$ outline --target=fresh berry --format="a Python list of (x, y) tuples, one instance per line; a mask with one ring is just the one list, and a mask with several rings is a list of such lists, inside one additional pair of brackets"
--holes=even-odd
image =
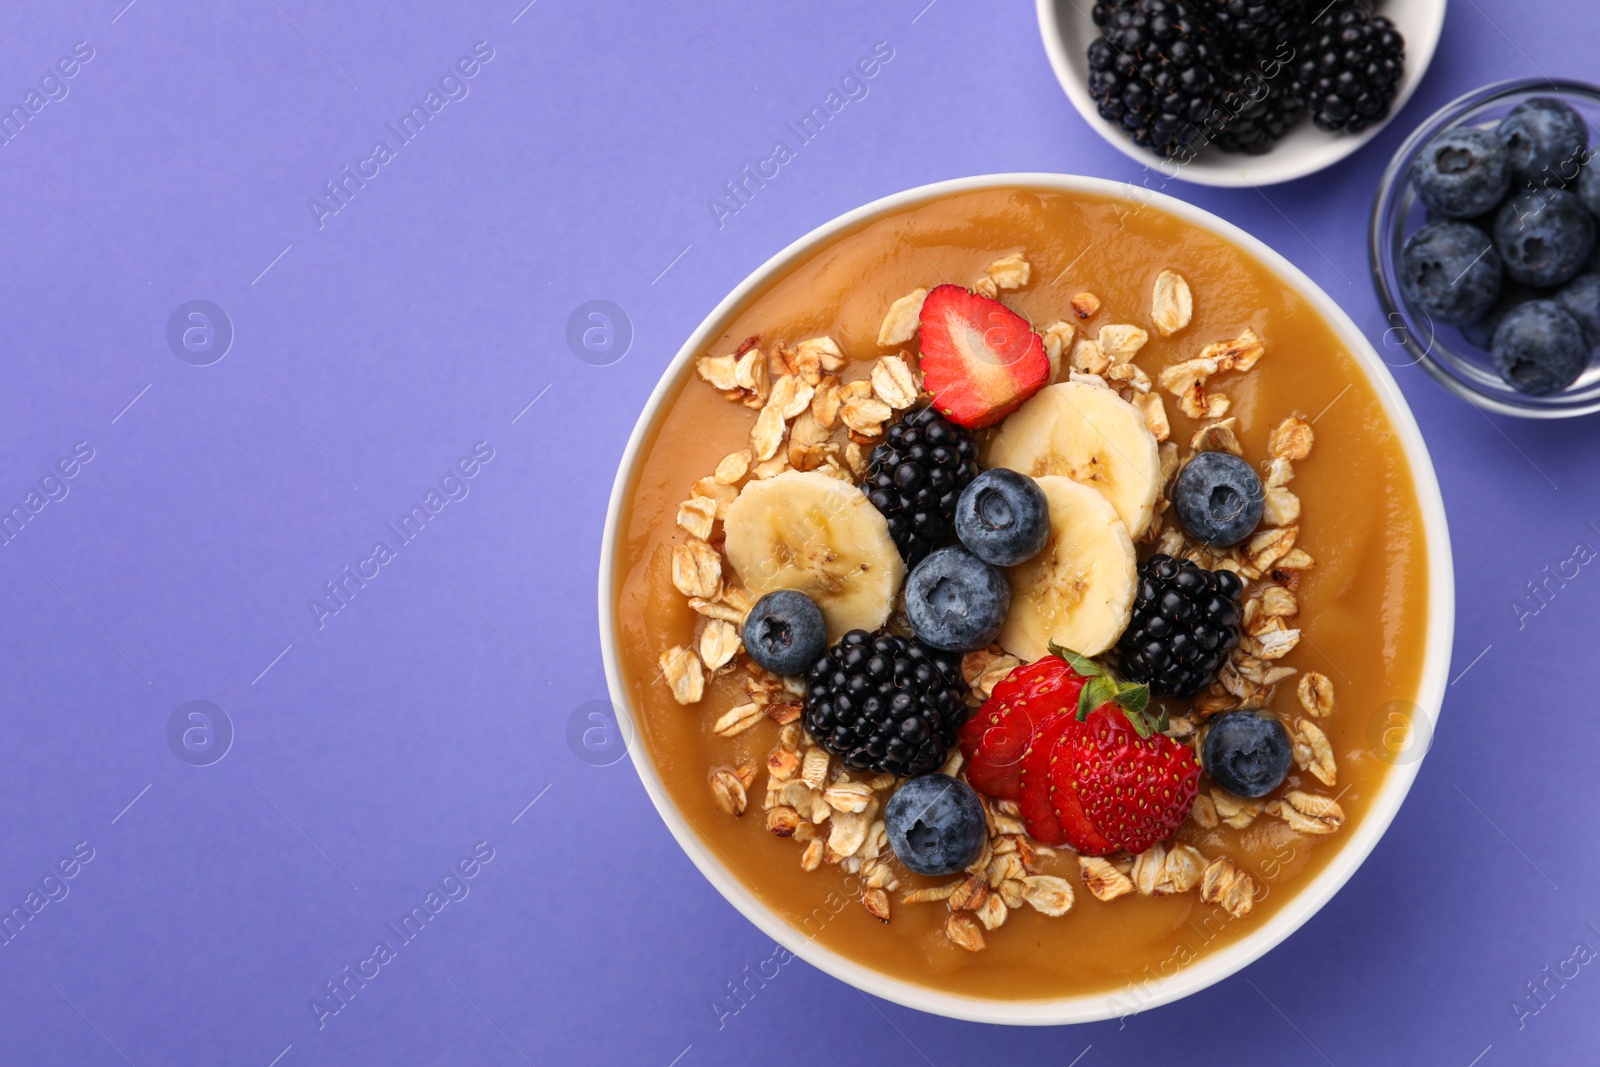
[(960, 730), (960, 742), (967, 761), (967, 778), (980, 792), (997, 799), (1015, 800), (1019, 799), (1021, 764), (1037, 730), (1048, 720), (1075, 715), (1086, 680), (1059, 657), (1050, 656), (1017, 668), (994, 686), (988, 699)]
[(957, 658), (897, 635), (852, 630), (809, 668), (803, 707), (804, 728), (817, 743), (853, 769), (907, 776), (923, 774), (940, 766), (966, 718), (965, 689)]
[(1397, 94), (1404, 71), (1404, 40), (1388, 18), (1372, 14), (1359, 0), (1333, 0), (1297, 41), (1295, 76), (1317, 126), (1324, 131), (1358, 133), (1386, 117)]
[(953, 517), (961, 491), (977, 476), (977, 448), (970, 434), (929, 407), (916, 410), (889, 428), (884, 442), (870, 452), (865, 490), (870, 502), (884, 515), (890, 535), (908, 565), (913, 566), (951, 538)]
[(995, 468), (983, 472), (966, 487), (959, 498), (954, 519), (955, 533), (965, 547), (977, 557), (996, 566), (1014, 566), (1034, 557), (1042, 550), (1050, 535), (1048, 502), (1037, 482), (1026, 475), (1004, 468)]
[(1185, 0), (1139, 0), (1135, 3), (1109, 7), (1099, 36), (1088, 46), (1089, 90), (1102, 117), (1128, 131), (1135, 143), (1165, 158), (1189, 158), (1210, 139), (1206, 130), (1226, 86), (1222, 57), (1212, 44), (1210, 31)]
[(1290, 78), (1265, 79), (1258, 71), (1250, 70), (1232, 74), (1233, 91), (1224, 100), (1230, 113), (1213, 141), (1221, 151), (1260, 156), (1271, 150), (1304, 113), (1306, 105), (1297, 84)]
[(906, 614), (917, 637), (930, 648), (963, 653), (986, 647), (998, 635), (1010, 606), (1011, 592), (1004, 574), (963, 547), (953, 546), (935, 551), (913, 568), (904, 588)]
[(1286, 51), (1303, 21), (1317, 11), (1302, 0), (1201, 0), (1200, 11), (1212, 29), (1214, 38), (1224, 56), (1242, 65), (1249, 66), (1278, 57)]
[(1400, 285), (1406, 300), (1438, 322), (1459, 324), (1475, 321), (1492, 306), (1499, 293), (1502, 280), (1501, 258), (1487, 234), (1468, 223), (1447, 221), (1427, 224), (1408, 236), (1402, 248), (1400, 268)]
[(1286, 730), (1278, 719), (1269, 712), (1234, 711), (1219, 716), (1211, 722), (1203, 748), (1203, 760), (1205, 771), (1215, 783), (1228, 792), (1244, 798), (1256, 798), (1266, 795), (1282, 783), (1292, 763), (1292, 749)]
[(920, 314), (920, 364), (925, 386), (938, 410), (959, 425), (974, 429), (989, 426), (1008, 415), (1047, 383), (1051, 366), (1042, 339), (1023, 318), (998, 301), (949, 283), (934, 288), (923, 301)]
[(795, 590), (779, 590), (762, 596), (747, 615), (742, 632), (743, 644), (753, 660), (760, 666), (778, 675), (799, 675), (811, 666), (826, 649), (826, 625), (820, 608), (808, 595)]
[(1590, 271), (1578, 275), (1552, 294), (1552, 298), (1572, 315), (1584, 332), (1585, 339), (1591, 348), (1600, 345), (1600, 273)]
[(1227, 452), (1209, 451), (1197, 454), (1180, 472), (1173, 487), (1172, 500), (1179, 521), (1192, 536), (1214, 547), (1227, 547), (1241, 542), (1255, 530), (1263, 514), (1265, 495), (1260, 477), (1249, 463)]
[(1412, 181), (1418, 195), (1430, 211), (1449, 218), (1467, 219), (1479, 216), (1496, 208), (1509, 192), (1511, 181), (1508, 150), (1500, 138), (1489, 131), (1474, 127), (1457, 127), (1442, 132), (1423, 148), (1413, 165)]
[(1072, 779), (1084, 816), (1113, 849), (1137, 854), (1170, 837), (1188, 816), (1196, 797), (1201, 768), (1192, 749), (1164, 735), (1135, 727), (1135, 715), (1116, 703), (1107, 703), (1090, 712), (1079, 730), (1064, 735), (1060, 759), (1070, 762)]
[(927, 876), (945, 876), (961, 871), (976, 860), (987, 840), (986, 820), (983, 806), (977, 794), (969, 785), (944, 774), (930, 773), (911, 778), (898, 788), (885, 807), (884, 821), (889, 842), (900, 862), (912, 872)]
[(1496, 131), (1509, 150), (1511, 173), (1515, 183), (1532, 186), (1552, 186), (1564, 183), (1577, 175), (1578, 169), (1587, 156), (1588, 132), (1585, 120), (1569, 105), (1554, 98), (1536, 97), (1518, 104), (1499, 124)]
[(1527, 394), (1543, 396), (1560, 392), (1575, 382), (1589, 363), (1590, 350), (1578, 321), (1559, 304), (1551, 300), (1536, 298), (1510, 311), (1496, 329), (1492, 345), (1495, 366), (1501, 377), (1514, 388)]
[(1492, 349), (1494, 333), (1499, 324), (1512, 309), (1530, 300), (1540, 298), (1540, 292), (1508, 279), (1503, 282), (1500, 294), (1487, 312), (1471, 323), (1460, 324), (1458, 329), (1470, 344), (1486, 352)]
[(1180, 561), (1159, 553), (1138, 566), (1139, 582), (1130, 624), (1117, 644), (1123, 674), (1132, 681), (1148, 684), (1153, 692), (1189, 698), (1209, 684), (1239, 640), (1241, 581), (1229, 570), (1207, 571), (1188, 561)]
[[(1117, 849), (1090, 820), (1084, 809), (1074, 771), (1071, 745), (1058, 742), (1051, 754), (1049, 768), (1052, 790), (1050, 796), (1055, 819), (1054, 826), (1064, 842), (1083, 855), (1097, 856), (1112, 853)], [(1072, 729), (1075, 735), (1083, 729), (1083, 724), (1074, 721)]]
[(1526, 285), (1545, 287), (1560, 285), (1581, 271), (1594, 249), (1596, 238), (1596, 220), (1582, 206), (1577, 196), (1562, 188), (1545, 188), (1517, 193), (1504, 202), (1494, 219), (1494, 243), (1508, 276)]
[(1600, 165), (1591, 160), (1581, 169), (1575, 190), (1583, 206), (1593, 215), (1600, 219)]
[(1059, 713), (1048, 716), (1041, 721), (1023, 755), (1018, 778), (1018, 796), (1019, 812), (1028, 833), (1042, 844), (1053, 846), (1070, 842), (1068, 830), (1062, 823), (1054, 803), (1055, 784), (1054, 765), (1058, 757), (1059, 745), (1063, 738), (1082, 728), (1076, 717), (1077, 705)]

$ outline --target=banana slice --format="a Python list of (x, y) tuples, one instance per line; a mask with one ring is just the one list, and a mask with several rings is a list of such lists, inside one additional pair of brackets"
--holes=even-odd
[(821, 608), (832, 643), (851, 629), (875, 630), (886, 622), (906, 570), (883, 517), (858, 487), (820, 473), (790, 471), (769, 479), (749, 482), (726, 510), (724, 549), (743, 586), (757, 596), (780, 589), (792, 589), (807, 593)]
[(1008, 468), (1032, 476), (1063, 475), (1098, 490), (1112, 505), (1132, 538), (1140, 538), (1149, 526), (1161, 485), (1158, 445), (1141, 412), (1109, 389), (1085, 383), (1066, 382), (1044, 388), (1008, 418), (989, 444), (986, 466)]
[(998, 640), (1005, 650), (1029, 662), (1047, 655), (1050, 642), (1092, 657), (1114, 645), (1129, 623), (1136, 590), (1136, 554), (1129, 532), (1108, 499), (1093, 489), (1066, 476), (1047, 475), (1037, 479), (1048, 501), (1051, 526), (1050, 538), (1037, 558), (1007, 570), (1012, 592), (1011, 606)]

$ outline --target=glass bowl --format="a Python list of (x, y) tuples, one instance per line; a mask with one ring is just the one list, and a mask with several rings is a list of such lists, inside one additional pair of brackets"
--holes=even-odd
[(1424, 146), (1445, 129), (1466, 126), (1493, 128), (1516, 105), (1534, 97), (1553, 97), (1568, 103), (1587, 121), (1591, 132), (1591, 151), (1600, 147), (1600, 88), (1575, 81), (1528, 79), (1495, 83), (1455, 99), (1419, 126), (1398, 150), (1382, 177), (1370, 221), (1369, 248), (1373, 278), (1383, 315), (1380, 350), (1389, 366), (1419, 365), (1449, 389), (1482, 408), (1520, 417), (1557, 419), (1600, 411), (1600, 361), (1593, 353), (1586, 369), (1568, 389), (1550, 396), (1533, 396), (1515, 390), (1496, 373), (1491, 354), (1469, 343), (1456, 327), (1432, 321), (1427, 313), (1408, 304), (1400, 289), (1397, 269), (1404, 240), (1427, 221), (1426, 211), (1411, 182), (1413, 165)]

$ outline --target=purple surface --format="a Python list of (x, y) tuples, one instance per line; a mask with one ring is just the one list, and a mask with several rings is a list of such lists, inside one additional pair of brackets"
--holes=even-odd
[[(0, 502), (17, 506), (80, 441), (93, 453), (1, 550), (0, 912), (19, 907), (80, 841), (93, 855), (0, 950), (0, 1062), (8, 1064), (835, 1063), (1075, 1062), (1549, 1064), (1586, 1060), (1597, 1036), (1600, 859), (1593, 845), (1597, 579), (1569, 558), (1600, 550), (1600, 495), (1592, 472), (1600, 421), (1542, 425), (1482, 416), (1409, 367), (1396, 372), (1431, 445), (1451, 517), (1460, 584), (1454, 685), (1434, 750), (1393, 828), (1349, 886), (1296, 936), (1242, 974), (1182, 1003), (1117, 1023), (1061, 1030), (991, 1030), (876, 1003), (796, 960), (745, 1002), (713, 1007), (773, 946), (714, 893), (673, 844), (626, 762), (591, 767), (568, 750), (568, 718), (604, 693), (592, 596), (604, 504), (626, 435), (664, 363), (711, 306), (765, 257), (804, 231), (870, 198), (947, 176), (1052, 169), (1141, 181), (1141, 170), (1087, 131), (1052, 79), (1029, 5), (624, 3), (394, 3), (378, 14), (297, 0), (70, 2), (0, 15), (0, 103), (11, 108), (80, 40), (94, 53), (0, 152), (5, 358), (0, 363)], [(1600, 11), (1585, 1), (1468, 0), (1453, 6), (1433, 69), (1396, 125), (1331, 173), (1258, 192), (1168, 187), (1267, 239), (1380, 336), (1362, 237), (1377, 174), (1406, 131), (1445, 100), (1494, 78), (1591, 75)], [(720, 227), (707, 204), (881, 40), (894, 57), (819, 135)], [(580, 362), (565, 342), (569, 314), (592, 298), (620, 304), (635, 332), (627, 357), (606, 368)], [(165, 338), (170, 313), (193, 298), (220, 304), (236, 332), (225, 358), (202, 368), (176, 359)], [(231, 748), (176, 757), (168, 720), (191, 699), (220, 704), (234, 727)], [(387, 130), (482, 40), (494, 53), (408, 144)], [(319, 223), (308, 203), (382, 138), (395, 153)], [(475, 872), (409, 944), (390, 929), (463, 861)], [(479, 443), (493, 458), (443, 485), (425, 530), (403, 546), (390, 529)], [(307, 606), (349, 567), (370, 575), (336, 613)], [(311, 1002), (345, 980), (348, 1002), (319, 1021)], [(1546, 600), (1515, 609), (1529, 582), (1548, 582)], [(365, 963), (381, 938), (398, 947), (390, 961)]]

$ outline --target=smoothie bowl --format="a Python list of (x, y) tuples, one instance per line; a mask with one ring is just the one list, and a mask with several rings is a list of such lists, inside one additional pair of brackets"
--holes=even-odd
[(880, 200), (816, 230), (763, 265), (713, 312), (679, 352), (637, 423), (615, 482), (602, 552), (599, 618), (609, 686), (645, 788), (685, 852), (733, 906), (793, 954), (864, 991), (945, 1016), (1000, 1023), (1061, 1024), (1123, 1016), (1183, 997), (1240, 970), (1303, 924), (1356, 870), (1396, 814), (1431, 738), (1448, 672), (1454, 584), (1444, 512), (1427, 450), (1392, 378), (1351, 321), (1299, 271), (1250, 236), (1186, 203), (1099, 179), (1005, 174), (940, 183)]

